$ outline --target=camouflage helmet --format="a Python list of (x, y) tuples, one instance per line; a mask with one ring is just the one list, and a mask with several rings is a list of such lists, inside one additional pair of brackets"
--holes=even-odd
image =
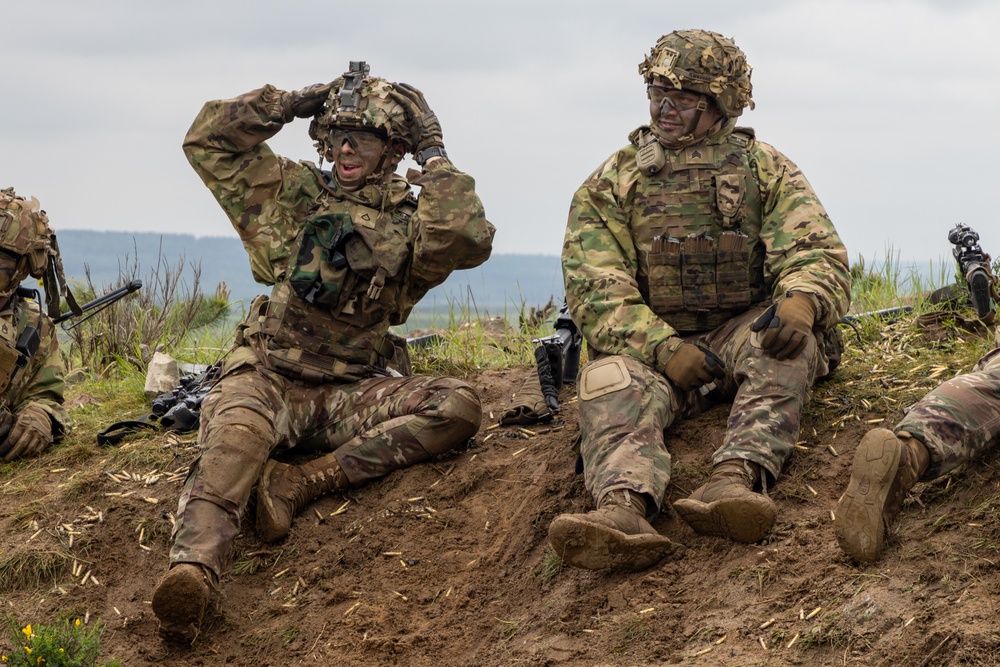
[(672, 32), (660, 38), (639, 66), (639, 71), (648, 85), (657, 77), (664, 79), (676, 88), (698, 92), (712, 96), (725, 117), (733, 118), (740, 116), (745, 107), (753, 108), (751, 76), (752, 68), (747, 62), (745, 55), (733, 41), (717, 33), (704, 30), (683, 30)]
[(374, 131), (390, 141), (399, 141), (406, 145), (406, 150), (412, 152), (413, 147), (409, 132), (409, 124), (404, 108), (391, 98), (392, 84), (385, 79), (368, 76), (369, 66), (363, 62), (351, 62), (351, 69), (336, 80), (323, 109), (310, 123), (309, 134), (315, 141), (320, 155), (330, 159), (339, 146), (333, 146), (330, 141), (330, 133), (335, 128)]
[(13, 278), (18, 282), (30, 275), (36, 278), (42, 278), (45, 274), (53, 250), (52, 243), (52, 233), (46, 213), (41, 209), (38, 200), (33, 197), (27, 200), (15, 194), (13, 188), (0, 190), (0, 249), (24, 259)]

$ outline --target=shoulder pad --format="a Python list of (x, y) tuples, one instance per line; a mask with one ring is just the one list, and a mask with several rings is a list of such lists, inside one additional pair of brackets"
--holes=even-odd
[(752, 144), (755, 139), (755, 130), (750, 127), (735, 127), (731, 135), (729, 141), (741, 146), (746, 147)]

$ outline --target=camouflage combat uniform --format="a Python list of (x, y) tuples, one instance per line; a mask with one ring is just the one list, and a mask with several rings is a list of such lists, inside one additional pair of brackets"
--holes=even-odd
[[(193, 123), (184, 144), (185, 154), (232, 221), (248, 253), (255, 280), (274, 287), (269, 299), (257, 298), (237, 334), (240, 346), (225, 364), (223, 376), (204, 401), (199, 438), (203, 453), (192, 469), (179, 503), (171, 563), (199, 563), (219, 575), (239, 527), (240, 514), (272, 450), (294, 448), (304, 451), (332, 451), (352, 486), (451, 449), (475, 434), (481, 418), (479, 399), (468, 384), (451, 378), (390, 377), (381, 369), (395, 350), (386, 336), (389, 326), (404, 322), (415, 303), (456, 269), (473, 268), (489, 257), (494, 231), (474, 190), (474, 180), (443, 159), (429, 162), (415, 184), (423, 188), (418, 200), (404, 179), (395, 176), (386, 184), (369, 184), (353, 192), (344, 191), (328, 173), (307, 162), (294, 162), (274, 154), (264, 142), (283, 127), (279, 90), (268, 86), (235, 99), (209, 102)], [(306, 295), (296, 279), (327, 289)], [(242, 444), (222, 435), (235, 429), (247, 435)]]
[[(573, 198), (562, 256), (568, 303), (587, 342), (592, 360), (579, 376), (581, 448), (587, 487), (597, 501), (616, 488), (647, 494), (659, 509), (670, 477), (670, 458), (663, 433), (678, 417), (690, 417), (713, 403), (733, 401), (726, 437), (712, 460), (745, 459), (756, 463), (777, 478), (798, 437), (800, 412), (814, 380), (831, 370), (830, 348), (836, 353), (835, 326), (849, 307), (850, 281), (846, 251), (815, 193), (799, 169), (776, 149), (755, 139), (752, 130), (735, 128), (732, 120), (703, 141), (680, 149), (666, 149), (666, 166), (652, 175), (637, 168), (637, 150), (648, 141), (645, 126), (629, 135), (632, 143), (614, 154), (588, 178)], [(771, 299), (792, 291), (808, 294), (815, 308), (814, 338), (797, 358), (779, 361), (763, 353), (749, 327), (771, 303)], [(728, 373), (707, 396), (677, 390), (663, 374), (670, 357), (684, 340), (704, 344), (723, 360)], [(681, 240), (682, 251), (702, 265), (692, 281), (667, 256), (666, 238)], [(587, 382), (592, 373), (603, 366), (598, 383)]]
[(15, 296), (14, 301), (0, 310), (0, 346), (13, 350), (17, 341), (29, 326), (39, 330), (39, 348), (22, 369), (15, 366), (12, 373), (5, 373), (6, 378), (0, 379), (0, 386), (6, 385), (1, 391), (0, 403), (16, 415), (30, 404), (36, 405), (46, 412), (52, 420), (54, 436), (64, 432), (67, 416), (63, 406), (65, 387), (63, 362), (60, 355), (55, 326), (50, 318), (41, 311), (40, 303)]
[[(58, 311), (60, 295), (67, 295), (58, 249), (46, 215), (36, 199), (18, 197), (11, 188), (0, 191), (0, 246), (6, 259), (18, 258), (13, 272), (0, 274), (0, 354), (0, 409), (3, 413), (1, 426), (6, 432), (26, 410), (37, 412), (36, 423), (41, 430), (49, 426), (51, 435), (24, 454), (35, 454), (64, 432), (67, 416), (63, 407), (65, 386), (64, 369), (55, 328), (51, 316)], [(18, 290), (22, 280), (29, 276), (45, 278), (49, 287), (45, 307), (38, 301), (26, 297)], [(10, 452), (11, 442), (6, 441), (9, 431), (0, 438), (0, 461)], [(75, 299), (69, 294), (72, 307), (76, 307)]]
[(894, 430), (897, 434), (907, 433), (924, 444), (930, 456), (929, 466), (921, 481), (929, 481), (944, 475), (996, 445), (1000, 436), (1000, 347), (981, 358), (970, 372), (944, 382), (907, 410), (903, 419)]

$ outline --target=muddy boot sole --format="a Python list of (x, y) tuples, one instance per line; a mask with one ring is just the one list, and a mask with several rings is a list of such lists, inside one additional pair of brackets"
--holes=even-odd
[(673, 506), (683, 520), (697, 533), (710, 536), (723, 537), (742, 543), (755, 543), (765, 538), (770, 532), (776, 520), (777, 511), (774, 502), (765, 495), (745, 490), (708, 503), (690, 499), (682, 499), (675, 502)]
[(203, 619), (211, 598), (211, 591), (198, 566), (182, 564), (172, 568), (161, 578), (154, 591), (152, 599), (152, 608), (160, 623), (159, 631), (166, 640), (191, 644), (198, 638)]
[(283, 520), (278, 510), (273, 503), (270, 490), (271, 472), (278, 462), (270, 460), (265, 465), (257, 489), (256, 514), (256, 530), (260, 539), (268, 543), (274, 543), (286, 537), (290, 531), (291, 523), (290, 515), (286, 524)]
[(856, 449), (849, 486), (836, 507), (834, 523), (836, 538), (841, 549), (855, 561), (863, 563), (873, 562), (878, 559), (885, 545), (886, 530), (883, 520), (883, 514), (887, 498), (901, 461), (902, 447), (896, 436), (886, 429), (876, 429), (865, 435)]
[(662, 535), (646, 534), (629, 535), (620, 531), (585, 519), (580, 516), (564, 515), (554, 518), (549, 529), (549, 539), (553, 548), (566, 564), (574, 567), (591, 570), (617, 569), (635, 571), (647, 569), (672, 554), (678, 546)]

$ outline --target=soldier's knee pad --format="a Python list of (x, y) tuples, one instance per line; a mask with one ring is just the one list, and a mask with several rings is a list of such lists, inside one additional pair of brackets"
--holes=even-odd
[(480, 400), (472, 388), (462, 382), (461, 386), (452, 389), (450, 393), (438, 406), (435, 419), (437, 423), (433, 428), (421, 430), (416, 436), (426, 451), (432, 454), (442, 453), (451, 449), (475, 435), (481, 425), (482, 409)]
[(627, 388), (632, 384), (632, 378), (623, 356), (611, 356), (589, 364), (580, 372), (578, 390), (580, 401), (590, 401)]
[(203, 450), (198, 464), (203, 482), (203, 493), (207, 499), (240, 508), (245, 502), (275, 444), (276, 438), (272, 422), (258, 412), (240, 406), (216, 413), (201, 443)]

